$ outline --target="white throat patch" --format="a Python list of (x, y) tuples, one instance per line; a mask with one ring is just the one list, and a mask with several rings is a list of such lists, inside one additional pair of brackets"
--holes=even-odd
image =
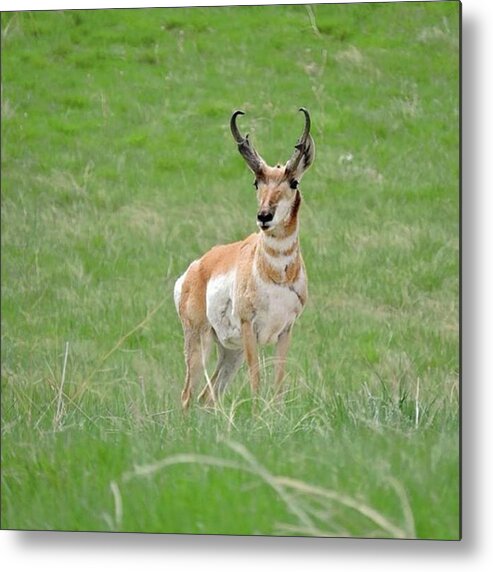
[(289, 250), (295, 243), (298, 238), (298, 234), (297, 229), (294, 233), (285, 238), (277, 238), (266, 234), (262, 237), (265, 243), (270, 249), (282, 252)]

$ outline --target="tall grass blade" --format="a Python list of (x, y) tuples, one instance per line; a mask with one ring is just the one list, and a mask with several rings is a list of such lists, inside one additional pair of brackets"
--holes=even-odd
[(384, 531), (394, 538), (406, 538), (406, 531), (393, 523), (383, 515), (372, 507), (345, 494), (312, 485), (287, 477), (277, 477), (276, 480), (279, 484), (313, 495), (322, 497), (335, 502), (352, 509), (364, 516), (376, 524)]
[(67, 362), (68, 358), (69, 346), (68, 340), (65, 345), (64, 359), (63, 364), (61, 380), (58, 391), (56, 411), (53, 422), (53, 430), (56, 431), (60, 429), (63, 412), (63, 389), (65, 381)]

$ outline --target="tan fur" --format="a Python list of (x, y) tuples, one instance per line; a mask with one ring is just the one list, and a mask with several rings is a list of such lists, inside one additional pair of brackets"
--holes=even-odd
[(286, 249), (280, 249), (282, 250), (272, 248), (264, 243), (263, 248), (264, 252), (271, 256), (275, 257), (286, 256), (293, 254), (297, 250), (299, 249), (299, 244), (295, 241), (292, 246)]
[[(297, 239), (288, 250), (277, 250), (264, 244), (262, 233), (256, 233), (239, 242), (214, 247), (201, 258), (190, 266), (183, 283), (179, 312), (185, 331), (189, 332), (190, 341), (186, 344), (190, 373), (182, 395), (183, 408), (187, 408), (191, 397), (191, 389), (197, 379), (202, 374), (201, 365), (198, 355), (200, 350), (199, 346), (201, 334), (204, 338), (211, 333), (206, 314), (206, 290), (208, 281), (215, 275), (224, 274), (230, 270), (237, 268), (237, 294), (239, 301), (237, 310), (241, 321), (245, 355), (250, 372), (251, 389), (254, 393), (258, 391), (259, 383), (259, 370), (257, 345), (252, 328), (252, 320), (258, 301), (258, 295), (253, 269), (255, 264), (261, 279), (266, 283), (289, 286), (296, 282), (304, 265)], [(284, 365), (291, 333), (286, 333), (277, 349), (276, 370), (276, 387), (280, 388), (284, 374)], [(294, 261), (282, 272), (272, 267), (264, 255), (264, 251), (273, 257), (294, 255)], [(203, 401), (212, 401), (214, 397), (207, 386), (201, 394)], [(306, 282), (299, 295), (302, 307), (306, 302)], [(289, 235), (284, 228), (279, 234), (284, 238)], [(291, 220), (287, 226), (292, 230), (296, 227)], [(191, 348), (195, 343), (195, 353)]]
[[(258, 208), (259, 212), (279, 213), (280, 220), (276, 220), (277, 214), (273, 215), (272, 226), (249, 236), (242, 241), (214, 247), (190, 265), (184, 276), (178, 281), (177, 308), (184, 329), (186, 370), (185, 384), (182, 393), (182, 405), (185, 410), (189, 406), (194, 386), (201, 376), (212, 337), (219, 345), (220, 360), (210, 382), (201, 393), (199, 398), (204, 402), (215, 401), (216, 384), (224, 384), (245, 357), (249, 368), (251, 388), (254, 394), (258, 391), (260, 380), (258, 353), (258, 333), (254, 328), (255, 320), (264, 316), (258, 312), (266, 312), (265, 317), (274, 316), (272, 326), (263, 322), (264, 341), (276, 335), (276, 368), (275, 377), (276, 389), (280, 389), (284, 375), (284, 366), (291, 336), (292, 321), (301, 311), (306, 302), (307, 292), (306, 273), (298, 242), (298, 213), (301, 202), (301, 195), (298, 189), (290, 188), (293, 174), (288, 172), (285, 166), (270, 167), (262, 162), (261, 171), (256, 172)], [(242, 350), (229, 349), (221, 344), (208, 318), (208, 286), (215, 277), (227, 276), (232, 270), (235, 274), (234, 315), (239, 319), (242, 344)], [(279, 313), (283, 315), (284, 306), (276, 306), (275, 314), (267, 313), (265, 294), (271, 288), (281, 288), (289, 303), (288, 314), (293, 317), (287, 322), (279, 322)], [(287, 323), (286, 328), (277, 335), (279, 324)], [(302, 171), (296, 173), (297, 179), (302, 175)]]
[(293, 262), (285, 266), (286, 267), (282, 270), (275, 269), (262, 254), (262, 252), (260, 252), (257, 260), (258, 268), (260, 275), (265, 282), (272, 282), (276, 284), (284, 284), (288, 285), (293, 283), (298, 279), (301, 267), (300, 255), (297, 256)]
[(206, 286), (212, 276), (225, 273), (237, 265), (239, 257), (244, 254), (245, 250), (250, 248), (251, 244), (257, 241), (257, 235), (253, 234), (244, 240), (226, 245), (215, 246), (200, 259), (191, 264), (188, 270), (183, 284), (179, 312), (180, 318), (187, 327), (199, 330), (207, 327), (206, 308)]

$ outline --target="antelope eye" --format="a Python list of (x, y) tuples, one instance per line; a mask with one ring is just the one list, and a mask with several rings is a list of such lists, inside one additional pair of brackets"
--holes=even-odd
[(299, 184), (300, 183), (296, 180), (294, 179), (290, 181), (290, 188), (293, 189), (297, 189)]

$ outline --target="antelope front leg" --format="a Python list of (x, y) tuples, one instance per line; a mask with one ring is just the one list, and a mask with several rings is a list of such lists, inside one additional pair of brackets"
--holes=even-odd
[(291, 339), (291, 327), (289, 327), (281, 333), (278, 339), (276, 347), (275, 383), (275, 394), (278, 395), (281, 391), (284, 378), (286, 359)]
[(257, 345), (256, 337), (253, 328), (252, 322), (242, 322), (241, 327), (242, 337), (245, 355), (249, 370), (250, 382), (253, 396), (257, 394), (259, 387), (259, 363)]

